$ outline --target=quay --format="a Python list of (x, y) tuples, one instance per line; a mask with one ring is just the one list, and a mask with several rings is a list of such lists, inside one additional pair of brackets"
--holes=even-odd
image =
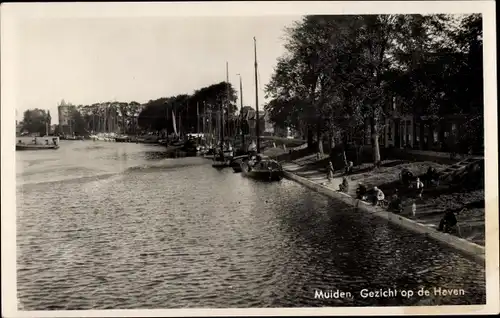
[[(411, 207), (406, 207), (401, 215), (386, 210), (379, 206), (373, 206), (371, 203), (360, 200), (355, 197), (355, 187), (351, 186), (349, 193), (344, 193), (337, 190), (342, 181), (342, 176), (335, 177), (328, 183), (324, 173), (311, 168), (307, 169), (296, 163), (288, 161), (282, 163), (284, 171), (284, 177), (294, 181), (328, 197), (341, 201), (351, 206), (364, 212), (372, 214), (415, 233), (424, 235), (431, 238), (440, 243), (460, 252), (479, 263), (484, 265), (485, 259), (485, 247), (474, 242), (451, 234), (441, 232), (436, 229), (436, 222), (425, 222), (425, 219), (418, 218), (418, 214), (412, 216)], [(307, 160), (314, 162), (316, 155), (311, 155), (302, 159), (302, 161)], [(434, 212), (443, 212), (441, 211), (431, 211)], [(484, 227), (484, 220), (482, 224)]]

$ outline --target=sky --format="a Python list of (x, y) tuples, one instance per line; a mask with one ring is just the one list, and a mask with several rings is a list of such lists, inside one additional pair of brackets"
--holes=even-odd
[(284, 53), (285, 28), (302, 17), (296, 16), (226, 17), (166, 17), (44, 18), (30, 19), (18, 24), (15, 53), (16, 59), (16, 119), (21, 120), (25, 109), (40, 108), (50, 110), (53, 122), (58, 122), (57, 106), (62, 99), (75, 105), (111, 101), (135, 101), (142, 103), (152, 99), (185, 93), (193, 93), (196, 89), (226, 80), (226, 60), (229, 67), (229, 80), (239, 92), (239, 80), (238, 73), (242, 75), (244, 104), (255, 108), (254, 56), (253, 37), (257, 39), (257, 56), (259, 75), (259, 107), (264, 104), (264, 86), (270, 79), (278, 57)]

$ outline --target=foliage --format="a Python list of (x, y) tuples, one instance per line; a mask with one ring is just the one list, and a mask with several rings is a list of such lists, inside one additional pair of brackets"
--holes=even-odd
[(42, 136), (46, 134), (47, 125), (50, 124), (50, 115), (46, 111), (41, 109), (36, 108), (31, 110), (26, 110), (23, 115), (22, 129), (27, 131), (31, 134), (35, 134), (37, 133)]
[[(180, 125), (185, 132), (196, 132), (198, 127), (197, 120), (202, 120), (202, 116), (206, 115), (212, 118), (212, 124), (215, 125), (218, 119), (216, 116), (221, 106), (224, 111), (225, 116), (234, 114), (236, 107), (237, 94), (232, 85), (222, 82), (199, 89), (191, 95), (184, 94), (180, 95), (152, 100), (145, 104), (139, 116), (139, 124), (142, 128), (154, 130), (165, 130), (169, 133), (173, 133), (173, 127), (172, 114), (175, 114), (177, 125)], [(229, 90), (229, 104), (226, 103), (226, 97)]]
[[(374, 150), (374, 162), (380, 161), (379, 135), (384, 127), (384, 119), (389, 115), (392, 98), (396, 96), (404, 112), (419, 115), (433, 115), (442, 116), (452, 113), (468, 114), (482, 112), (482, 37), (481, 18), (478, 14), (465, 17), (457, 30), (452, 28), (450, 15), (375, 15), (333, 16), (307, 16), (287, 30), (286, 53), (279, 58), (270, 82), (266, 87), (267, 97), (271, 99), (265, 107), (272, 121), (279, 126), (297, 128), (308, 127), (308, 135), (316, 128), (316, 139), (320, 140), (325, 132), (344, 141), (347, 134), (369, 128)], [(474, 84), (469, 83), (471, 77), (475, 80)]]

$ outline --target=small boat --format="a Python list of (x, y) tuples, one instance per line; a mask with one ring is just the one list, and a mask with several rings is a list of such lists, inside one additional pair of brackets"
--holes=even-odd
[(45, 138), (41, 138), (45, 143), (40, 143), (40, 138), (37, 137), (36, 137), (31, 144), (28, 144), (20, 140), (19, 141), (16, 145), (16, 151), (35, 150), (55, 150), (59, 148), (59, 139), (60, 138), (56, 137), (51, 138), (51, 143), (49, 140), (50, 137)]
[(119, 135), (121, 136), (116, 136), (115, 138), (115, 142), (130, 142), (130, 138), (128, 136), (124, 135)]
[(254, 179), (266, 181), (280, 181), (283, 177), (283, 169), (281, 165), (275, 160), (269, 158), (259, 154), (247, 161), (243, 161), (241, 165), (242, 173), (246, 176)]
[(230, 164), (234, 172), (241, 172), (242, 170), (242, 163), (250, 158), (249, 157), (248, 155), (241, 155), (239, 156), (233, 157)]
[(20, 151), (25, 150), (55, 150), (59, 148), (59, 145), (48, 145), (30, 144), (16, 144), (16, 150)]
[(231, 159), (225, 157), (215, 156), (213, 158), (212, 167), (217, 168), (222, 168), (229, 167), (231, 164)]

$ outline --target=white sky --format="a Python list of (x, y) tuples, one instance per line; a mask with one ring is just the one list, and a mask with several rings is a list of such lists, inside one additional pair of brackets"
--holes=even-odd
[(115, 100), (145, 102), (149, 100), (184, 93), (192, 93), (195, 89), (226, 80), (226, 60), (229, 64), (229, 80), (239, 92), (239, 73), (243, 76), (243, 104), (255, 107), (254, 63), (253, 36), (257, 38), (257, 50), (260, 78), (259, 106), (264, 102), (264, 86), (269, 80), (277, 59), (284, 51), (283, 47), (284, 27), (289, 26), (301, 16), (263, 16), (259, 17), (212, 17), (106, 18), (30, 19), (18, 24), (17, 45), (13, 52), (17, 58), (15, 71), (17, 75), (16, 96), (17, 119), (21, 121), (24, 110), (37, 107), (50, 110), (54, 124), (58, 121), (57, 106), (62, 99), (73, 104), (88, 104)]

